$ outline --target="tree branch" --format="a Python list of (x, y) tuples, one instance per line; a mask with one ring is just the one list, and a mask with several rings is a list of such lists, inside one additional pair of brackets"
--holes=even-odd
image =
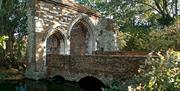
[(141, 2), (143, 1), (135, 0), (135, 2), (143, 4), (153, 9), (159, 13), (161, 14), (161, 11), (159, 10), (153, 6), (147, 3)]
[(161, 7), (158, 1), (156, 0), (154, 0), (156, 6), (160, 12), (161, 15), (164, 15), (164, 12)]
[(175, 16), (177, 16), (178, 12), (178, 0), (175, 0), (174, 4), (175, 2)]
[(166, 14), (169, 14), (168, 8), (167, 10), (168, 5), (166, 0), (163, 0), (163, 9), (165, 13), (166, 11)]

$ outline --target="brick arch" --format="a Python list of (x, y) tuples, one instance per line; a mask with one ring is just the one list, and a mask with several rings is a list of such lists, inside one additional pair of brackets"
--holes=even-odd
[(64, 42), (64, 38), (62, 34), (58, 32), (56, 32), (54, 33), (47, 38), (46, 43), (46, 53), (49, 54), (64, 54), (64, 48), (65, 50)]
[(50, 29), (48, 32), (48, 33), (44, 39), (45, 39), (43, 44), (44, 48), (43, 55), (44, 65), (47, 65), (46, 55), (48, 54), (47, 51), (48, 44), (47, 43), (49, 38), (52, 37), (56, 38), (57, 40), (58, 45), (57, 43), (57, 45), (59, 49), (58, 50), (60, 51), (53, 53), (56, 54), (65, 55), (66, 53), (67, 39), (65, 33), (64, 33), (61, 31), (57, 29)]
[(89, 55), (92, 54), (93, 51), (95, 51), (95, 34), (94, 33), (95, 27), (91, 20), (90, 20), (89, 16), (88, 16), (84, 14), (80, 14), (77, 18), (72, 21), (68, 29), (68, 34), (67, 32), (68, 37), (68, 41), (70, 45), (69, 46), (69, 54), (71, 49), (71, 45), (70, 47), (71, 43), (70, 38), (72, 37), (71, 34), (72, 31), (74, 26), (76, 26), (78, 24), (82, 24), (86, 29), (88, 35), (89, 33), (89, 38), (87, 44), (87, 53), (85, 54)]
[(101, 91), (102, 88), (106, 88), (108, 86), (104, 86), (106, 85), (102, 82), (104, 81), (102, 81), (98, 78), (93, 76), (86, 76), (82, 78), (78, 81), (78, 82), (81, 88), (84, 88), (85, 90), (96, 91)]

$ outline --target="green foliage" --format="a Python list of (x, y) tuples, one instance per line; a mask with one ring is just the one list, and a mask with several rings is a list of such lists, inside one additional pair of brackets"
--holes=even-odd
[(121, 50), (125, 47), (127, 46), (127, 42), (129, 39), (128, 40), (129, 36), (128, 37), (129, 34), (128, 33), (124, 33), (120, 31), (119, 33), (118, 31), (118, 45), (120, 50)]
[(109, 86), (111, 87), (109, 88), (104, 89), (103, 87), (103, 91), (124, 91), (126, 89), (122, 88), (124, 87), (118, 84), (120, 83), (115, 82), (111, 84), (113, 85)]
[(119, 34), (118, 38), (119, 44), (119, 49), (123, 50), (134, 51), (157, 51), (166, 50), (169, 48), (174, 48), (176, 49), (180, 44), (178, 38), (179, 40), (179, 28), (177, 23), (179, 19), (178, 14), (172, 11), (177, 11), (177, 8), (180, 8), (180, 7), (174, 7), (177, 6), (178, 1), (164, 0), (107, 0), (76, 0), (81, 4), (88, 6), (99, 11), (103, 16), (113, 18), (116, 23), (118, 26), (119, 30), (116, 31), (121, 31)]
[(8, 76), (4, 73), (0, 73), (0, 80), (5, 79), (5, 77)]
[(180, 87), (180, 68), (179, 70), (180, 62), (180, 54), (177, 52), (172, 51), (168, 51), (167, 54), (167, 56), (163, 56), (159, 54), (159, 57), (161, 58), (150, 58), (147, 60), (147, 64), (150, 65), (148, 69), (144, 69), (143, 68), (144, 72), (142, 72), (140, 77), (143, 79), (144, 78), (149, 80), (145, 82), (144, 83), (144, 89), (150, 91), (155, 90), (155, 89), (159, 91), (175, 91), (179, 89)]
[(0, 48), (6, 49), (5, 42), (5, 40), (9, 39), (8, 38), (8, 36), (0, 36)]
[(159, 57), (155, 58), (150, 56), (147, 60), (145, 65), (140, 66), (140, 67), (139, 71), (138, 69), (139, 75), (135, 76), (134, 78), (129, 80), (125, 82), (120, 83), (112, 84), (109, 89), (104, 89), (104, 91), (178, 91), (180, 88), (180, 52), (175, 52), (171, 50), (169, 50), (168, 52), (167, 50), (167, 54), (168, 55), (164, 56), (159, 53), (158, 52)]
[(129, 27), (124, 29), (124, 31), (120, 32), (119, 37), (119, 47), (121, 50), (136, 51), (156, 51), (169, 50), (167, 49), (172, 48), (176, 50), (180, 50), (180, 32), (179, 30), (180, 20), (178, 16), (176, 20), (172, 25), (165, 27), (163, 28), (165, 29), (161, 29), (151, 28), (153, 29), (146, 27)]
[(0, 61), (3, 61), (4, 59), (5, 54), (6, 44), (5, 45), (7, 38), (8, 40), (8, 36), (0, 35)]
[(169, 50), (167, 49), (172, 48), (176, 50), (179, 50), (178, 45), (179, 47), (180, 39), (179, 41), (180, 35), (179, 27), (180, 21), (178, 18), (177, 18), (175, 23), (173, 25), (165, 27), (164, 29), (160, 30), (154, 30), (150, 32), (147, 36), (149, 36), (149, 41), (147, 42), (148, 46), (147, 45), (148, 49), (149, 50), (156, 50), (154, 51)]
[(137, 16), (141, 17), (138, 19), (142, 20), (146, 20), (151, 26), (160, 26), (162, 27), (170, 25), (173, 23), (175, 15), (176, 16), (178, 16), (177, 12), (178, 12), (178, 3), (180, 1), (170, 0), (75, 0), (79, 3), (85, 5), (89, 7), (94, 8), (100, 12), (103, 16), (113, 18), (120, 28), (122, 28), (134, 25), (135, 24), (136, 16)]
[[(123, 32), (126, 39), (124, 41), (126, 42), (126, 46), (123, 47), (122, 50), (134, 51), (135, 50), (142, 51), (147, 50), (148, 46), (148, 43), (145, 43), (149, 40), (149, 36), (147, 36), (150, 31), (148, 29), (141, 27), (128, 27), (130, 28), (126, 28), (124, 32)], [(121, 41), (120, 42), (121, 44)]]
[(25, 56), (26, 48), (26, 39), (25, 39), (27, 34), (26, 27), (26, 19), (27, 21), (26, 12), (26, 0), (1, 0), (0, 15), (0, 25), (1, 23), (0, 30), (0, 35), (6, 35), (8, 38), (3, 43), (0, 43), (0, 44), (4, 44), (2, 45), (7, 48), (3, 48), (4, 50), (4, 52), (1, 52), (1, 55), (5, 55), (3, 56), (4, 62), (5, 60), (9, 62), (11, 62), (10, 63), (18, 60)]

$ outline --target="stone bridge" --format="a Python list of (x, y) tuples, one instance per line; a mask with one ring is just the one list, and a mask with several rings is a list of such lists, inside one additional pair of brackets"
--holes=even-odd
[(129, 79), (136, 74), (140, 65), (144, 65), (144, 61), (146, 58), (147, 57), (139, 56), (111, 56), (101, 55), (97, 56), (97, 55), (88, 56), (84, 56), (78, 55), (80, 56), (64, 55), (60, 55), (51, 54), (47, 55), (47, 57), (48, 62), (47, 65), (48, 66), (47, 71), (47, 76), (50, 77), (57, 75), (63, 76), (66, 80), (74, 81), (78, 81), (82, 78), (86, 77), (87, 76), (91, 76), (95, 77), (101, 81), (106, 84), (110, 84), (114, 81), (123, 81)]

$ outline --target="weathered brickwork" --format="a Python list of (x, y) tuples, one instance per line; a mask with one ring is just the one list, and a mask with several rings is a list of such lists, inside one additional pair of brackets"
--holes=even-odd
[(56, 33), (52, 35), (47, 39), (46, 48), (47, 48), (46, 53), (49, 54), (61, 54), (61, 50), (65, 47), (61, 46), (64, 42), (63, 36), (59, 33)]
[(96, 39), (97, 43), (97, 50), (106, 51), (117, 51), (118, 49), (117, 44), (116, 46), (117, 42), (116, 44), (117, 40), (116, 39), (117, 34), (116, 33), (115, 28), (114, 24), (115, 25), (111, 19), (101, 19), (100, 22), (98, 22), (96, 34), (97, 34), (97, 41)]
[(84, 28), (86, 27), (82, 25), (84, 24), (76, 24), (78, 25), (74, 26), (71, 32), (71, 36), (70, 41), (71, 45), (70, 43), (70, 54), (73, 55), (82, 55), (86, 54), (87, 45), (88, 39), (89, 38), (88, 35), (87, 28)]
[(149, 56), (149, 53), (151, 52), (137, 51), (96, 51), (92, 53), (95, 55), (111, 55), (124, 56), (122, 55), (127, 56), (147, 56), (145, 57)]
[(68, 80), (75, 81), (77, 81), (84, 77), (89, 76), (93, 76), (99, 79), (103, 82), (107, 84), (109, 84), (113, 82), (114, 81), (120, 81), (129, 79), (136, 74), (140, 65), (144, 65), (144, 59), (145, 61), (146, 57), (140, 57), (142, 56), (136, 57), (118, 56), (77, 56), (68, 56), (56, 55), (52, 54), (47, 56), (48, 62), (48, 77), (52, 77), (56, 75), (60, 75), (64, 77)]

